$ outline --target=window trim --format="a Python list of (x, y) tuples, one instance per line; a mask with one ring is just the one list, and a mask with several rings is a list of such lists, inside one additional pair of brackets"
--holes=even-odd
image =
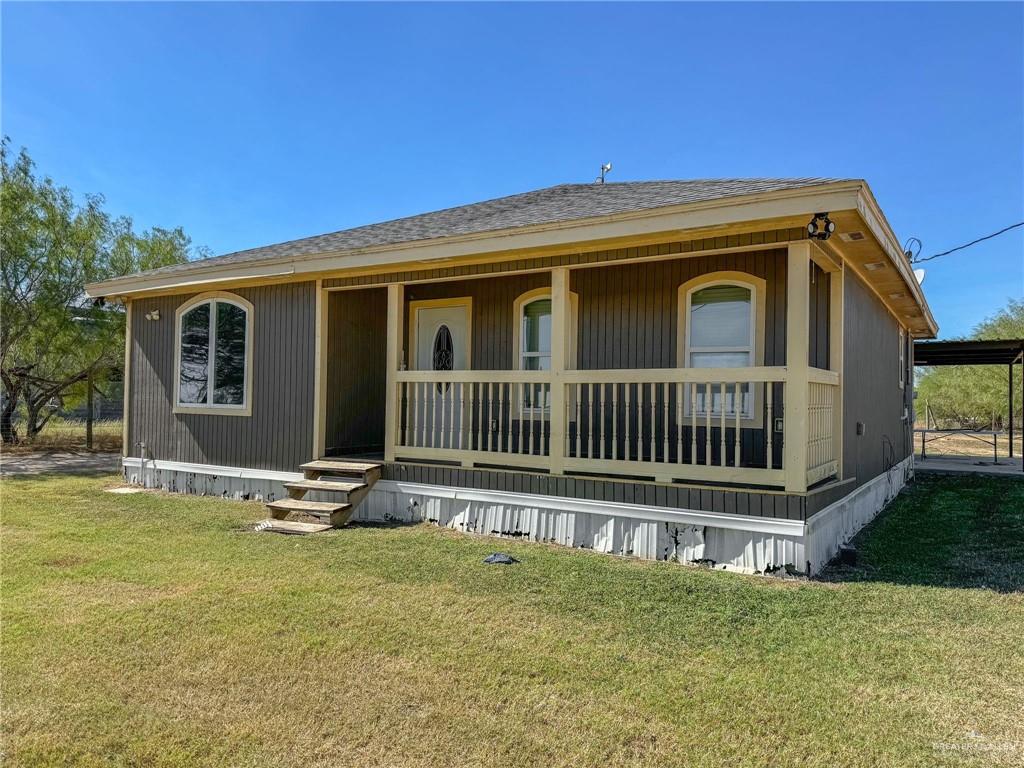
[[(523, 313), (526, 306), (538, 300), (551, 299), (552, 291), (551, 286), (543, 286), (523, 293), (514, 300), (512, 318), (513, 360), (514, 370), (523, 371), (522, 335), (523, 331)], [(569, 291), (570, 311), (568, 337), (568, 349), (566, 359), (566, 369), (575, 370), (578, 365), (577, 359), (578, 349), (577, 339), (578, 335), (578, 293)], [(550, 418), (550, 406), (528, 407), (518, 402), (516, 411), (520, 417), (541, 418)]]
[[(235, 416), (252, 416), (253, 355), (254, 349), (253, 340), (254, 308), (251, 302), (236, 294), (220, 291), (212, 291), (196, 295), (180, 305), (175, 312), (175, 343), (174, 390), (173, 413), (180, 414), (226, 415)], [(218, 404), (182, 403), (180, 399), (181, 357), (181, 328), (184, 315), (202, 304), (211, 304), (211, 323), (210, 348), (211, 352), (208, 363), (211, 371), (214, 360), (213, 352), (216, 344), (215, 323), (216, 316), (215, 307), (216, 302), (229, 303), (242, 309), (246, 315), (244, 374), (244, 390), (243, 403), (239, 405)], [(212, 400), (212, 387), (208, 386), (208, 400)]]
[[(690, 315), (692, 294), (699, 290), (718, 285), (735, 285), (751, 291), (751, 365), (746, 367), (760, 367), (764, 365), (766, 288), (766, 280), (749, 273), (737, 271), (717, 271), (699, 275), (684, 282), (678, 287), (676, 307), (677, 319), (676, 367), (689, 368), (691, 348), (690, 339)], [(764, 417), (761, 406), (764, 384), (751, 384), (751, 415), (740, 414), (742, 426), (749, 428), (760, 428), (764, 426)], [(684, 410), (686, 419), (692, 418), (688, 403)], [(685, 396), (688, 401), (690, 388), (685, 386)], [(706, 419), (705, 413), (699, 413), (697, 419)], [(713, 413), (712, 420), (720, 419), (720, 415)], [(701, 351), (714, 351), (714, 348), (700, 348)], [(726, 418), (734, 422), (735, 414)]]
[(899, 348), (898, 353), (899, 375), (899, 389), (904, 390), (906, 381), (906, 337), (904, 329), (901, 325), (899, 328)]

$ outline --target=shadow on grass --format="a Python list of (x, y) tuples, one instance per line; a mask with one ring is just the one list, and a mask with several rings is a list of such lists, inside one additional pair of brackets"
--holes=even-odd
[(390, 520), (378, 521), (363, 520), (359, 521), (351, 521), (344, 527), (351, 528), (384, 529), (392, 529), (409, 527), (422, 524), (423, 520), (410, 520), (388, 519)]
[(858, 534), (852, 542), (858, 553), (857, 565), (848, 567), (833, 562), (819, 576), (820, 580), (834, 582), (885, 582), (894, 584), (994, 590), (1001, 593), (1024, 592), (1024, 479), (998, 476), (929, 476), (919, 477), (881, 514)]

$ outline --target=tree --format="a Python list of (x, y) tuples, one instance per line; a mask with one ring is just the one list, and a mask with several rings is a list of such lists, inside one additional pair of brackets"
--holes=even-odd
[[(917, 388), (921, 414), (926, 404), (937, 419), (948, 424), (976, 429), (992, 425), (998, 428), (1005, 428), (1009, 415), (1007, 366), (943, 366), (924, 369), (918, 379)], [(970, 338), (984, 340), (1024, 338), (1024, 301), (1011, 299), (1005, 307), (975, 327)], [(1021, 414), (1024, 397), (1019, 381), (1020, 369), (1016, 368), (1017, 384), (1014, 394), (1014, 413)]]
[(181, 228), (169, 229), (154, 228), (137, 234), (129, 217), (113, 218), (103, 210), (104, 197), (90, 194), (78, 205), (69, 189), (57, 186), (49, 177), (36, 178), (34, 164), (24, 148), (13, 157), (6, 137), (0, 144), (2, 175), (0, 182), (0, 377), (4, 389), (0, 414), (0, 435), (6, 444), (18, 439), (13, 419), (20, 402), (24, 405), (27, 437), (33, 438), (59, 408), (66, 393), (94, 374), (101, 376), (123, 362), (124, 308), (91, 301), (83, 292), (86, 283), (186, 261), (190, 253), (190, 241)]

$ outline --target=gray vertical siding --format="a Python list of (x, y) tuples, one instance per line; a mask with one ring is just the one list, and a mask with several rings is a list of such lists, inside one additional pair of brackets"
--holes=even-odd
[[(869, 481), (909, 455), (911, 450), (910, 423), (903, 420), (903, 407), (912, 395), (912, 384), (908, 382), (901, 394), (899, 390), (899, 323), (871, 291), (851, 270), (846, 270), (844, 284), (844, 350), (843, 403), (844, 411), (843, 460), (845, 477), (856, 477), (858, 485)], [(855, 434), (858, 421), (865, 426), (864, 435)]]
[(814, 495), (794, 495), (777, 492), (662, 484), (611, 479), (551, 475), (524, 471), (481, 468), (469, 468), (401, 462), (385, 464), (382, 473), (384, 479), (399, 481), (517, 493), (522, 493), (696, 510), (760, 517), (800, 520), (807, 516), (808, 501)]
[(787, 254), (785, 249), (619, 265), (576, 270), (571, 273), (571, 290), (579, 294), (579, 367), (583, 369), (666, 368), (676, 367), (678, 286), (693, 278), (707, 273), (726, 270), (748, 273), (766, 280), (765, 345), (764, 365), (785, 365), (786, 319), (786, 282)]
[(513, 305), (516, 298), (527, 291), (550, 285), (550, 273), (532, 273), (528, 274), (414, 285), (407, 286), (403, 330), (406, 340), (404, 346), (407, 362), (410, 353), (407, 342), (409, 322), (408, 301), (463, 297), (472, 297), (471, 366), (473, 370), (510, 370), (517, 367), (513, 357), (513, 338), (516, 322), (513, 316)]
[[(682, 364), (677, 358), (678, 338), (678, 287), (695, 277), (718, 271), (744, 272), (766, 280), (764, 344), (764, 366), (784, 365), (786, 361), (786, 300), (787, 252), (784, 248), (770, 250), (583, 269), (571, 273), (571, 289), (579, 295), (579, 367), (584, 370), (638, 368), (672, 368)], [(764, 429), (741, 430), (741, 461), (744, 466), (767, 467)], [(675, 423), (675, 395), (670, 392), (668, 447), (671, 461), (677, 461), (679, 425)], [(720, 427), (712, 427), (712, 463), (720, 462)], [(589, 434), (590, 426), (586, 415), (590, 411), (589, 394), (585, 391), (581, 407), (583, 434)], [(683, 461), (690, 461), (691, 426), (683, 424)], [(705, 462), (705, 427), (697, 428), (698, 462)], [(664, 419), (657, 419), (655, 451), (664, 450)], [(773, 416), (781, 416), (783, 404), (782, 387), (775, 387)], [(773, 466), (781, 466), (783, 446), (781, 436), (775, 436)], [(613, 433), (610, 413), (605, 415), (604, 433), (609, 444)], [(616, 433), (623, 435), (625, 413), (619, 413)], [(654, 414), (663, 413), (662, 395), (658, 392)], [(733, 445), (733, 429), (726, 429), (726, 445)], [(644, 431), (650, 428), (650, 412), (644, 412)], [(624, 456), (625, 442), (619, 439), (618, 454)], [(637, 402), (636, 386), (631, 388), (631, 402)], [(646, 451), (644, 458), (650, 459), (648, 445), (635, 446)], [(571, 437), (575, 435), (575, 424), (569, 424)]]
[(811, 281), (809, 291), (809, 343), (808, 362), (811, 366), (827, 370), (830, 366), (829, 330), (830, 296), (830, 275), (815, 264), (811, 263)]
[(384, 447), (384, 427), (386, 403), (387, 288), (329, 292), (326, 397), (326, 451), (328, 455), (380, 452)]
[[(315, 283), (305, 282), (240, 289), (233, 292), (254, 304), (252, 416), (233, 416), (173, 413), (175, 366), (175, 310), (196, 293), (133, 300), (131, 307), (133, 335), (128, 456), (140, 456), (138, 443), (143, 441), (154, 459), (279, 470), (292, 470), (312, 456), (315, 332)], [(145, 314), (159, 308), (160, 320), (146, 321)]]

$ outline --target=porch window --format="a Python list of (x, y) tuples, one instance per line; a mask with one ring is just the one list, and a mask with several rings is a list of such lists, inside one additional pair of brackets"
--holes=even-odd
[[(696, 368), (722, 368), (747, 367), (753, 364), (755, 348), (754, 300), (755, 292), (753, 286), (735, 282), (715, 282), (687, 291), (686, 313), (687, 321), (686, 366)], [(740, 387), (738, 397), (734, 387), (727, 387), (724, 397), (720, 387), (712, 385), (697, 385), (695, 402), (691, 404), (697, 414), (706, 415), (709, 409), (712, 415), (735, 416), (738, 410), (743, 418), (751, 418), (753, 406), (750, 385), (746, 384)]]
[[(513, 320), (516, 326), (512, 329), (514, 366), (523, 371), (547, 371), (551, 369), (552, 335), (552, 301), (550, 288), (542, 287), (528, 291), (517, 297), (513, 305)], [(550, 386), (539, 383), (523, 385), (523, 395), (519, 406), (524, 415), (546, 418), (550, 411)], [(578, 323), (578, 294), (569, 291), (570, 314), (567, 334), (566, 365), (570, 368), (575, 368), (577, 351), (576, 339)]]
[(177, 356), (176, 405), (179, 412), (199, 411), (247, 414), (250, 408), (250, 358), (252, 305), (239, 297), (219, 294), (211, 297), (198, 297), (180, 308), (177, 313)]
[(898, 354), (899, 374), (899, 388), (903, 389), (905, 385), (906, 375), (906, 342), (903, 328), (899, 328), (899, 349)]
[[(523, 304), (521, 309), (520, 362), (520, 369), (531, 371), (551, 370), (551, 358), (552, 306), (550, 296), (537, 298)], [(550, 390), (538, 384), (525, 387), (523, 407), (529, 409), (542, 409), (546, 410), (550, 408)]]
[(552, 307), (550, 298), (538, 298), (523, 305), (521, 326), (522, 330), (520, 349), (522, 370), (549, 370), (551, 366), (551, 319)]

